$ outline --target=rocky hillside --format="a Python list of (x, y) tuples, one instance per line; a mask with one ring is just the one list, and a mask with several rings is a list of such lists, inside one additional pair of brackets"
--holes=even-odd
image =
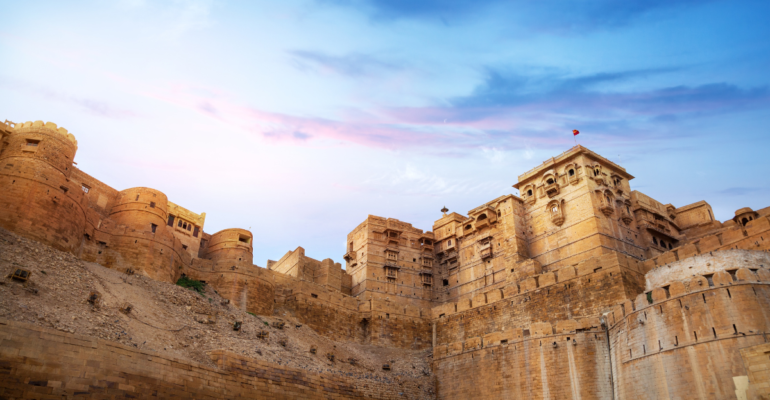
[[(34, 241), (23, 238), (0, 228), (0, 318), (34, 324), (67, 332), (97, 337), (195, 362), (215, 368), (207, 353), (216, 349), (224, 349), (253, 358), (310, 371), (342, 375), (392, 384), (397, 393), (399, 384), (408, 380), (417, 382), (425, 391), (425, 398), (433, 398), (434, 378), (430, 371), (431, 352), (384, 348), (329, 340), (289, 316), (253, 316), (229, 304), (208, 286), (200, 292), (136, 275), (131, 275), (80, 260), (71, 254), (58, 251)], [(25, 284), (7, 276), (19, 268), (31, 271), (31, 276)], [(269, 334), (264, 340), (257, 337), (260, 332)], [(383, 371), (383, 364), (390, 364), (391, 371)], [(233, 330), (237, 321), (242, 323), (239, 330)], [(334, 354), (334, 362), (328, 359), (327, 354)]]

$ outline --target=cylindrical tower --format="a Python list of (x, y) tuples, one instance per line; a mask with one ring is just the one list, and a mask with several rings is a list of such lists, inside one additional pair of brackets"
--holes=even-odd
[(203, 258), (215, 261), (231, 260), (237, 262), (248, 265), (252, 265), (253, 261), (253, 243), (252, 245), (253, 235), (248, 230), (236, 228), (222, 230), (212, 235), (206, 251), (202, 256)]
[(14, 125), (0, 156), (0, 226), (33, 239), (65, 251), (74, 251), (79, 247), (85, 228), (85, 213), (82, 206), (84, 194), (80, 187), (76, 187), (68, 180), (73, 168), (73, 160), (77, 150), (77, 142), (71, 133), (51, 122), (34, 121)]
[(155, 232), (158, 227), (166, 226), (167, 220), (167, 209), (168, 203), (167, 196), (161, 192), (155, 189), (139, 187), (124, 190), (119, 193), (116, 202), (111, 211), (109, 218), (121, 225), (125, 225), (133, 229), (141, 231)]

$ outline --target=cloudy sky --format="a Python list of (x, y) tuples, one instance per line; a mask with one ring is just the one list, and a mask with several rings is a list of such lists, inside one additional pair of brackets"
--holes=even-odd
[(262, 265), (301, 245), (311, 257), (341, 262), (346, 235), (370, 214), (400, 219), (428, 231), (444, 206), (461, 213), (501, 195), (513, 192), (518, 175), (574, 145), (571, 129), (580, 129), (579, 142), (623, 166), (635, 177), (631, 187), (677, 207), (706, 199), (721, 220), (730, 219), (737, 208), (770, 206), (770, 30), (768, 1), (630, 0), (461, 0), (103, 1), (1, 1), (0, 50), (0, 119), (53, 121), (74, 133), (79, 142), (78, 167), (119, 190), (143, 185), (163, 191), (169, 199), (196, 212), (207, 212), (206, 232), (233, 227), (250, 228), (255, 236), (255, 263)]

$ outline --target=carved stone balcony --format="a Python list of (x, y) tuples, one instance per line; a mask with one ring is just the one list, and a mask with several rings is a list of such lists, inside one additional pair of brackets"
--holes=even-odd
[(611, 216), (615, 211), (614, 207), (612, 205), (605, 203), (604, 203), (600, 206), (600, 210), (604, 215), (609, 216)]
[(558, 212), (552, 212), (551, 215), (551, 219), (552, 223), (558, 226), (560, 226), (564, 223), (565, 219), (562, 213), (560, 211)]
[(554, 183), (546, 185), (544, 188), (544, 190), (546, 194), (549, 198), (551, 198), (559, 194), (560, 190), (560, 185), (556, 182), (554, 182)]
[(448, 249), (446, 250), (445, 255), (445, 260), (447, 261), (456, 260), (458, 255), (457, 251), (454, 247), (450, 249)]
[(492, 251), (492, 247), (491, 243), (486, 243), (488, 244), (482, 245), (479, 249), (479, 253), (482, 259), (484, 259), (492, 257), (493, 253)]
[(352, 251), (348, 251), (343, 257), (347, 262), (352, 262), (356, 260), (356, 252)]
[(624, 213), (621, 218), (624, 223), (624, 224), (629, 225), (633, 220), (633, 219), (629, 214), (625, 213)]

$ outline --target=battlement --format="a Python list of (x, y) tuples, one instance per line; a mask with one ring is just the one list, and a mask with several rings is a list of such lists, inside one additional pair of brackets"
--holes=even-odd
[(6, 125), (11, 128), (12, 128), (17, 132), (40, 131), (50, 132), (51, 133), (60, 135), (68, 140), (76, 147), (78, 143), (74, 135), (68, 132), (68, 130), (62, 127), (58, 127), (54, 122), (33, 121), (35, 122), (29, 121), (22, 123), (13, 123), (6, 120)]

